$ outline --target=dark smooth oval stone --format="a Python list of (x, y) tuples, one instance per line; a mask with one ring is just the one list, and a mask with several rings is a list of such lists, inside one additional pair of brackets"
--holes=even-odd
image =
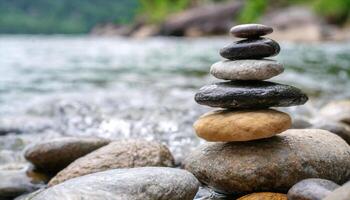
[(231, 28), (230, 31), (231, 34), (236, 37), (243, 38), (256, 38), (269, 34), (273, 32), (273, 28), (271, 27), (260, 24), (241, 24), (243, 25), (238, 25)]
[(305, 103), (309, 98), (299, 89), (292, 86), (285, 85), (271, 82), (263, 81), (230, 81), (228, 82), (222, 82), (204, 86), (196, 93), (195, 97), (195, 101), (200, 104), (209, 106), (213, 107), (230, 108), (257, 108), (280, 107), (286, 107), (290, 106), (301, 105)]
[(232, 60), (243, 59), (256, 59), (273, 56), (277, 55), (280, 51), (280, 47), (278, 43), (273, 40), (266, 38), (258, 38), (256, 39), (248, 39), (237, 41), (225, 47), (220, 50), (220, 55), (225, 58)]

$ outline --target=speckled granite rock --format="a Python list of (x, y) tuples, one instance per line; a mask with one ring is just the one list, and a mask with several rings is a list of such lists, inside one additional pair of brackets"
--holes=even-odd
[(111, 169), (140, 167), (153, 166), (163, 166), (170, 167), (174, 165), (174, 159), (168, 148), (160, 143), (142, 140), (122, 140), (112, 142), (108, 145), (101, 148), (85, 156), (78, 159), (57, 174), (49, 183), (50, 186), (57, 184), (69, 179), (93, 173)]
[(195, 101), (200, 104), (209, 106), (213, 107), (232, 108), (257, 108), (280, 107), (285, 107), (290, 106), (301, 105), (305, 103), (309, 98), (299, 89), (292, 86), (285, 85), (266, 81), (228, 81), (224, 82), (216, 83), (204, 86), (196, 93), (195, 97)]
[(284, 69), (283, 65), (273, 60), (263, 59), (261, 60), (236, 60), (232, 61), (230, 60), (220, 61), (215, 63), (211, 66), (210, 73), (215, 77), (219, 79), (230, 80), (264, 80), (269, 79), (282, 73)]
[(104, 200), (193, 200), (199, 186), (199, 183), (195, 177), (190, 173), (184, 170), (172, 168), (158, 167), (142, 167), (144, 168), (122, 169), (118, 169), (95, 173), (72, 179), (69, 180), (49, 188), (30, 197), (30, 200), (75, 200), (80, 199), (99, 200), (103, 199)]
[(339, 185), (331, 181), (323, 179), (318, 179), (313, 178), (309, 179), (306, 179), (299, 182), (292, 187), (288, 192), (288, 200), (322, 200), (334, 190), (339, 187), (341, 187)]
[(300, 181), (307, 178), (320, 178), (330, 180), (340, 184), (346, 182), (350, 177), (350, 146), (338, 136), (327, 131), (315, 129), (292, 129), (274, 137), (266, 139), (246, 142), (216, 143), (209, 143), (200, 147), (189, 155), (184, 162), (184, 167), (195, 175), (200, 182), (222, 193), (249, 193), (261, 191), (277, 191), (285, 193), (295, 184)]
[(243, 38), (255, 38), (269, 34), (273, 32), (273, 31), (272, 27), (260, 24), (241, 24), (243, 25), (238, 25), (231, 28), (230, 31), (231, 34), (236, 37)]
[(52, 173), (54, 174), (61, 170), (67, 166), (76, 159), (81, 157), (99, 148), (108, 144), (110, 140), (100, 138), (92, 137), (81, 138), (71, 137), (64, 137), (42, 142), (31, 146), (26, 150), (24, 155), (26, 159), (35, 165), (39, 169), (45, 172)]
[(263, 192), (259, 193), (255, 193), (243, 196), (237, 200), (287, 200), (287, 195), (279, 193)]
[(291, 125), (291, 119), (288, 114), (278, 111), (270, 109), (266, 109), (264, 110), (219, 110), (212, 112), (210, 112), (200, 117), (194, 124), (194, 128), (198, 136), (208, 141), (247, 141), (271, 137), (288, 129)]
[(278, 43), (270, 39), (266, 38), (258, 38), (256, 39), (247, 39), (234, 42), (230, 45), (226, 46), (220, 50), (220, 55), (225, 58), (232, 60), (247, 59), (258, 59), (277, 55), (280, 51), (280, 47)]

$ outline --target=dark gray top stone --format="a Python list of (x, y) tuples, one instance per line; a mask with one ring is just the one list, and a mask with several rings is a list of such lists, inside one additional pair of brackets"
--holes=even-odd
[(238, 25), (231, 28), (230, 31), (231, 34), (236, 37), (243, 38), (255, 38), (269, 34), (273, 32), (273, 31), (272, 27), (267, 26), (260, 24), (241, 24), (243, 25)]
[(259, 38), (255, 39), (247, 39), (234, 42), (231, 44), (225, 47), (220, 50), (220, 55), (225, 58), (232, 60), (243, 59), (256, 59), (273, 56), (277, 55), (280, 51), (280, 47), (278, 43), (273, 40), (266, 38)]
[(195, 95), (195, 101), (200, 104), (209, 106), (213, 107), (230, 108), (257, 108), (280, 107), (286, 107), (290, 106), (301, 105), (305, 103), (309, 98), (299, 89), (292, 86), (275, 83), (271, 82), (263, 81), (229, 81), (227, 82), (222, 82), (216, 83), (202, 87)]

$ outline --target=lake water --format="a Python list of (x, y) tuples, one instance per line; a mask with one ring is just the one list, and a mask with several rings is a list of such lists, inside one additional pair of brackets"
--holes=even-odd
[[(110, 138), (144, 138), (148, 140), (158, 140), (168, 145), (179, 161), (187, 152), (202, 142), (195, 137), (192, 126), (197, 117), (210, 109), (196, 104), (193, 99), (194, 94), (202, 85), (217, 81), (208, 75), (210, 65), (221, 59), (218, 53), (219, 49), (230, 42), (231, 38), (208, 38), (190, 39), (168, 38), (153, 38), (144, 40), (121, 38), (102, 38), (86, 36), (0, 36), (0, 134), (11, 132), (16, 133), (0, 137), (0, 163), (23, 162), (21, 151), (28, 143), (68, 135), (83, 136), (92, 135)], [(284, 74), (271, 80), (282, 83), (291, 84), (304, 90), (310, 97), (310, 101), (304, 106), (282, 109), (297, 117), (311, 118), (321, 105), (331, 100), (350, 97), (350, 42), (313, 44), (295, 44), (281, 42), (282, 51), (275, 59), (283, 63), (286, 69)]]

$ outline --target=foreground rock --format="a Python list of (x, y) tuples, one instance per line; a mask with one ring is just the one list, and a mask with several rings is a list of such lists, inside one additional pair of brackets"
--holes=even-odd
[(44, 186), (44, 184), (47, 179), (48, 178), (43, 175), (39, 174), (29, 170), (23, 169), (1, 169), (0, 172), (0, 199), (11, 199), (21, 195), (25, 193), (28, 193), (38, 189)]
[(327, 131), (315, 129), (299, 129), (295, 130), (288, 130), (281, 134), (271, 138), (247, 142), (221, 143), (210, 143), (202, 146), (193, 152), (186, 159), (184, 163), (185, 168), (191, 172), (197, 177), (199, 181), (219, 192), (224, 193), (250, 193), (260, 191), (279, 191), (285, 193), (295, 184), (300, 181), (307, 178), (320, 178), (333, 181), (336, 183), (341, 184), (350, 179), (350, 146), (343, 140), (339, 137)]
[(292, 187), (288, 192), (288, 200), (322, 200), (334, 190), (339, 187), (339, 185), (331, 181), (322, 179), (316, 179), (312, 178), (314, 179), (306, 179), (299, 182)]
[(33, 200), (63, 200), (61, 199), (70, 200), (82, 199), (97, 200), (105, 199), (103, 200), (192, 200), (198, 190), (199, 184), (196, 178), (190, 173), (184, 170), (171, 168), (153, 167), (144, 167), (146, 168), (123, 169), (118, 169), (101, 172), (88, 175), (72, 179), (47, 189), (31, 198)]
[(255, 193), (244, 196), (238, 199), (239, 200), (287, 200), (287, 196), (284, 194), (278, 193), (262, 192), (260, 193)]
[(272, 33), (273, 31), (272, 27), (267, 26), (260, 24), (241, 24), (243, 25), (238, 25), (233, 27), (230, 29), (230, 33), (234, 36), (240, 38), (256, 38)]
[(26, 159), (35, 165), (39, 169), (45, 172), (52, 173), (54, 174), (61, 170), (67, 166), (76, 159), (81, 157), (103, 146), (107, 145), (110, 141), (106, 139), (98, 138), (90, 137), (92, 138), (85, 138), (65, 137), (51, 140), (36, 144), (30, 147), (26, 150), (24, 155)]
[(349, 200), (350, 198), (350, 182), (349, 182), (345, 184), (341, 187), (335, 190), (325, 198), (322, 200)]
[(325, 118), (332, 121), (341, 122), (348, 124), (350, 124), (350, 100), (345, 100), (341, 101), (338, 101), (332, 102), (323, 107), (320, 111), (320, 115)]
[(202, 116), (195, 122), (194, 127), (198, 136), (208, 141), (247, 141), (271, 137), (288, 129), (291, 125), (291, 119), (289, 115), (285, 113), (270, 109), (264, 110), (240, 110), (236, 111), (224, 110), (220, 110), (208, 113)]
[(113, 142), (85, 156), (78, 159), (57, 174), (49, 183), (49, 185), (54, 185), (69, 179), (93, 173), (111, 169), (140, 167), (153, 166), (161, 166), (170, 167), (174, 165), (174, 159), (167, 147), (157, 142), (152, 142), (141, 140), (124, 140)]
[(211, 66), (210, 73), (215, 77), (219, 79), (230, 80), (265, 80), (281, 74), (284, 70), (283, 65), (273, 60), (263, 59), (261, 60), (233, 60), (235, 61), (228, 60), (222, 61), (215, 63)]
[(232, 108), (257, 108), (280, 107), (285, 107), (290, 106), (301, 105), (305, 103), (309, 98), (299, 89), (292, 86), (285, 85), (266, 81), (230, 81), (228, 82), (224, 82), (216, 83), (204, 86), (196, 93), (195, 98), (196, 102), (200, 104), (209, 106), (213, 107)]
[(237, 41), (225, 47), (220, 50), (220, 55), (225, 58), (232, 60), (241, 59), (256, 59), (273, 56), (277, 55), (280, 51), (280, 47), (278, 43), (270, 39), (266, 38), (259, 38), (257, 39), (248, 39)]

